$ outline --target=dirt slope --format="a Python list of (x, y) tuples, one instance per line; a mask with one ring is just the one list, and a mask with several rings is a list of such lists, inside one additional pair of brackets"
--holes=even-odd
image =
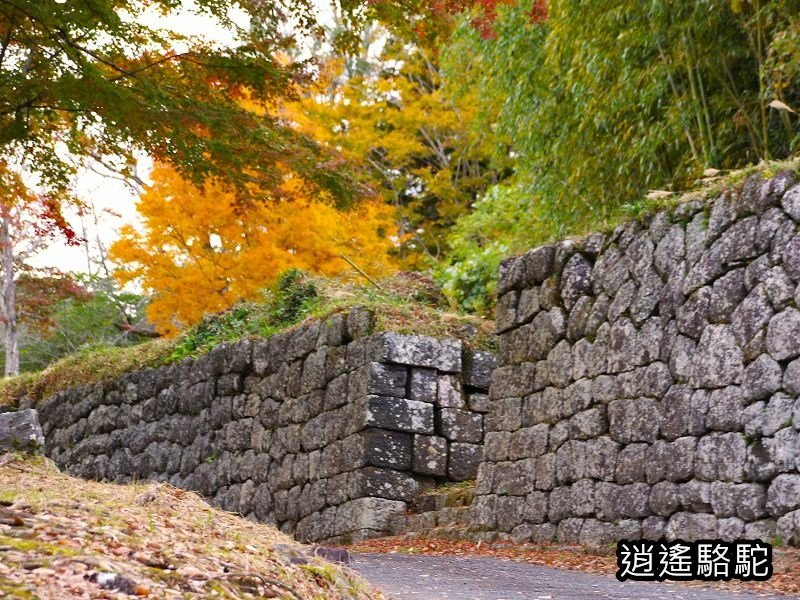
[(301, 546), (274, 529), (210, 507), (196, 495), (166, 485), (146, 484), (122, 486), (83, 481), (62, 474), (46, 460), (0, 453), (0, 597), (17, 599), (120, 598), (275, 598), (349, 600), (382, 599), (381, 595), (352, 570), (317, 557), (313, 548)]

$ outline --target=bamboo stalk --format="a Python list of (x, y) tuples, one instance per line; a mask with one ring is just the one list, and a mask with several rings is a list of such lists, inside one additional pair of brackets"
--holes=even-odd
[(343, 254), (339, 256), (344, 260), (360, 274), (376, 287), (377, 289), (382, 291), (381, 286), (371, 277), (359, 267), (348, 257)]

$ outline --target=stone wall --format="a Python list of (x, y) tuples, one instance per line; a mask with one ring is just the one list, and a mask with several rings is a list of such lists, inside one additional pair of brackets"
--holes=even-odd
[(693, 201), (618, 228), (612, 233), (539, 248), (504, 263), (500, 272), (497, 324), (500, 345), (499, 364), (491, 379), (491, 408), (486, 418), (485, 461), (480, 467), (470, 521), (484, 530), (504, 532), (516, 540), (600, 543), (625, 538), (779, 538), (785, 543), (800, 544), (800, 278), (800, 187), (791, 173), (782, 173), (767, 181), (753, 175), (739, 188), (709, 202)]
[(158, 369), (135, 372), (114, 381), (66, 390), (39, 404), (46, 454), (70, 473), (88, 478), (124, 482), (135, 480), (167, 481), (176, 486), (197, 491), (216, 505), (257, 520), (273, 523), (302, 540), (351, 540), (385, 533), (390, 522), (424, 486), (474, 477), (482, 456), (483, 414), (488, 408), (487, 390), (494, 359), (490, 354), (466, 352), (461, 341), (388, 333), (372, 333), (373, 314), (360, 308), (269, 337), (219, 346), (205, 356)]

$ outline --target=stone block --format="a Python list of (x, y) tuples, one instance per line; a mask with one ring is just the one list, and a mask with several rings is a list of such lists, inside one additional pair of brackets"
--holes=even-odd
[(442, 476), (446, 475), (448, 450), (446, 439), (441, 437), (421, 435), (413, 435), (413, 455), (412, 470), (416, 473), (435, 476)]
[(723, 431), (739, 431), (743, 429), (742, 414), (745, 404), (741, 386), (729, 386), (711, 391), (708, 397), (708, 412), (706, 418), (706, 425), (710, 430)]
[(791, 511), (800, 510), (800, 475), (796, 474), (780, 474), (771, 483), (768, 488), (766, 507), (770, 514), (775, 517), (780, 517)]
[(462, 385), (460, 381), (456, 376), (450, 375), (441, 375), (438, 379), (438, 386), (437, 403), (439, 407), (456, 408), (464, 408), (466, 405), (466, 400)]
[(398, 398), (379, 396), (368, 396), (366, 400), (364, 423), (367, 426), (414, 433), (433, 434), (435, 430), (434, 423), (434, 407), (428, 403)]
[(523, 324), (527, 323), (534, 318), (541, 308), (539, 288), (538, 287), (524, 289), (520, 292), (516, 316), (517, 324)]
[(657, 404), (654, 400), (647, 398), (639, 398), (634, 400), (620, 400), (611, 402), (608, 407), (608, 413), (611, 437), (620, 443), (629, 443), (638, 441), (651, 442), (655, 441), (659, 431), (660, 423), (660, 417)]
[(505, 398), (503, 399), (494, 400), (492, 410), (485, 416), (485, 432), (506, 431), (515, 431), (522, 427), (522, 399), (518, 398)]
[(409, 396), (411, 400), (431, 403), (435, 403), (438, 396), (437, 373), (435, 369), (412, 368), (410, 371)]
[(535, 426), (521, 429), (512, 433), (508, 434), (508, 448), (506, 456), (514, 460), (541, 456), (547, 451), (549, 426), (545, 424), (541, 424)]
[(647, 480), (647, 472), (650, 467), (650, 463), (648, 460), (648, 453), (649, 445), (642, 443), (634, 443), (626, 446), (619, 452), (616, 465), (616, 474), (615, 481), (620, 484), (626, 484), (638, 482), (643, 482)]
[(744, 533), (745, 522), (736, 517), (730, 517), (728, 518), (720, 518), (717, 523), (717, 539), (721, 539), (725, 541), (732, 542), (741, 539)]
[(744, 368), (742, 351), (737, 343), (732, 328), (726, 325), (710, 325), (703, 330), (697, 349), (694, 355), (691, 379), (692, 383), (697, 386), (710, 388), (721, 387), (741, 382)]
[(745, 476), (745, 468), (747, 453), (747, 445), (743, 434), (737, 433), (727, 433), (723, 434), (709, 434), (700, 439), (697, 446), (695, 458), (695, 473), (698, 478), (707, 481), (713, 481), (718, 480), (723, 481), (742, 482)]
[(452, 408), (443, 408), (437, 411), (438, 420), (437, 425), (437, 432), (451, 441), (477, 443), (483, 442), (483, 416), (469, 411)]
[(483, 390), (489, 390), (492, 371), (496, 368), (497, 364), (496, 358), (492, 353), (479, 351), (471, 354), (468, 358), (464, 373), (464, 383), (472, 388)]
[(489, 395), (493, 400), (524, 396), (544, 388), (544, 383), (537, 390), (536, 367), (535, 363), (522, 363), (518, 365), (499, 367), (492, 372)]
[(671, 516), (667, 524), (666, 531), (666, 538), (671, 541), (676, 539), (680, 539), (688, 542), (706, 539), (715, 539), (717, 532), (717, 519), (714, 515), (680, 512)]
[[(412, 438), (410, 434), (378, 429), (370, 429), (360, 434), (364, 448), (365, 459), (371, 466), (391, 468), (401, 470), (410, 470), (412, 463)], [(355, 435), (353, 439), (359, 439)]]
[(491, 408), (491, 402), (489, 397), (487, 394), (473, 393), (467, 395), (467, 406), (471, 411), (479, 413), (488, 413)]
[(556, 537), (559, 542), (566, 544), (578, 544), (580, 541), (580, 535), (584, 520), (580, 518), (570, 518), (562, 520), (558, 524), (556, 533)]
[(523, 511), (525, 503), (525, 497), (517, 496), (501, 496), (497, 498), (496, 506), (497, 516), (497, 528), (501, 531), (509, 532), (523, 522)]
[(388, 396), (398, 398), (404, 398), (406, 395), (406, 390), (407, 368), (403, 366), (372, 362), (369, 366), (369, 379), (367, 389), (368, 394), (380, 396)]
[(495, 309), (495, 325), (497, 333), (501, 333), (513, 328), (518, 323), (517, 314), (517, 308), (519, 297), (519, 291), (513, 290), (502, 295), (497, 299), (497, 303)]
[(367, 496), (409, 502), (413, 501), (419, 493), (420, 489), (418, 481), (412, 476), (406, 473), (386, 468), (367, 467), (354, 472), (350, 475), (355, 478), (354, 489), (355, 494), (350, 497)]
[(479, 444), (473, 444), (456, 442), (452, 442), (449, 446), (447, 473), (451, 479), (458, 481), (473, 479), (477, 476), (478, 469), (483, 457), (483, 446)]
[(376, 531), (389, 531), (391, 519), (403, 513), (407, 507), (405, 502), (380, 498), (358, 498), (342, 504), (337, 508), (335, 530), (336, 534), (340, 535), (365, 529)]
[(384, 333), (373, 336), (368, 346), (368, 352), (373, 361), (382, 362), (391, 362), (409, 366), (431, 368), (442, 372), (459, 373), (462, 369), (462, 344), (460, 340), (438, 339), (426, 336), (414, 335), (406, 335), (395, 333)]
[(616, 466), (620, 449), (620, 445), (607, 436), (600, 436), (602, 437), (587, 440), (585, 443), (586, 452), (584, 473), (586, 477), (607, 481), (613, 481), (615, 476)]
[(800, 546), (800, 511), (793, 511), (784, 515), (777, 520), (775, 531), (776, 536), (785, 544), (796, 546)]

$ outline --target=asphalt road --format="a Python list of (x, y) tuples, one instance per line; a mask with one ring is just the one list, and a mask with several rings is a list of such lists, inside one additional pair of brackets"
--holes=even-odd
[(787, 600), (787, 596), (735, 593), (668, 583), (620, 582), (611, 577), (550, 568), (486, 557), (467, 558), (394, 554), (354, 554), (352, 566), (393, 600), (419, 599), (428, 600), (589, 600), (605, 599), (626, 600), (750, 600), (770, 598)]

